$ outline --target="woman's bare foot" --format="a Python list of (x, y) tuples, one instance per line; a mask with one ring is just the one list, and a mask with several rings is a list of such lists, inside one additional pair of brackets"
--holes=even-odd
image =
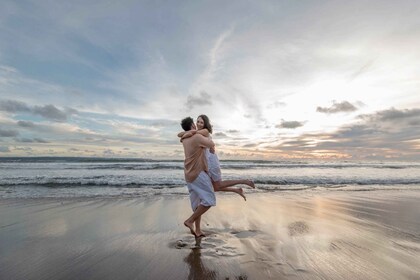
[(246, 202), (246, 197), (243, 192), (243, 189), (241, 188), (239, 188), (235, 190), (235, 194), (236, 193), (243, 197)]
[(197, 236), (197, 235), (194, 230), (194, 224), (186, 221), (184, 223), (184, 227), (185, 225), (188, 229), (189, 228), (191, 234), (195, 236), (196, 238)]
[(250, 186), (250, 187), (255, 189), (255, 185), (253, 180), (246, 180), (248, 181), (247, 185)]

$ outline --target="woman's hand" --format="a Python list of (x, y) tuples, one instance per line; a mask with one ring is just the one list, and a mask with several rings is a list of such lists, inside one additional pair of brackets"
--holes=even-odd
[(214, 146), (209, 149), (210, 153), (214, 154), (215, 152), (215, 146)]

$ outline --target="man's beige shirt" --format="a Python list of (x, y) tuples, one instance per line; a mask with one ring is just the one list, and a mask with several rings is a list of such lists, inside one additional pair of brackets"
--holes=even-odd
[(197, 178), (201, 171), (208, 172), (208, 167), (207, 160), (205, 154), (205, 148), (210, 148), (214, 145), (213, 141), (199, 134), (196, 134), (191, 137), (187, 138), (182, 141), (184, 149), (185, 158), (184, 163), (184, 171), (185, 179), (188, 183), (192, 183)]

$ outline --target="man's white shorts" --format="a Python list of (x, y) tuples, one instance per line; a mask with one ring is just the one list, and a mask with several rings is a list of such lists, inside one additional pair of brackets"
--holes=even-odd
[(204, 206), (216, 206), (216, 199), (214, 191), (211, 180), (209, 176), (205, 171), (201, 171), (195, 181), (191, 183), (187, 183), (187, 185), (190, 197), (191, 206), (193, 211), (197, 208), (200, 204)]

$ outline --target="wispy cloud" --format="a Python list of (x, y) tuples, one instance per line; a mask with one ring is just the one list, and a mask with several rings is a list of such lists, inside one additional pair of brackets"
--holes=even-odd
[(212, 99), (211, 95), (204, 91), (202, 91), (196, 96), (189, 95), (187, 98), (187, 102), (186, 105), (187, 107), (192, 109), (196, 106), (199, 106), (212, 105)]
[(216, 132), (214, 135), (217, 137), (221, 138), (225, 138), (229, 136), (222, 132)]
[(43, 139), (37, 138), (30, 139), (28, 138), (17, 138), (16, 141), (18, 143), (51, 143), (48, 141)]
[(359, 118), (372, 122), (378, 121), (385, 122), (392, 122), (396, 123), (401, 122), (405, 122), (414, 126), (419, 125), (420, 117), (420, 109), (417, 108), (413, 109), (404, 109), (400, 110), (393, 108), (391, 108), (386, 110), (380, 111), (374, 114), (370, 114), (360, 115)]
[(351, 81), (362, 75), (368, 71), (373, 66), (374, 62), (373, 60), (366, 63), (362, 66), (350, 76), (350, 81)]
[(33, 122), (29, 121), (18, 121), (17, 124), (18, 126), (26, 128), (34, 128), (35, 126), (35, 124)]

